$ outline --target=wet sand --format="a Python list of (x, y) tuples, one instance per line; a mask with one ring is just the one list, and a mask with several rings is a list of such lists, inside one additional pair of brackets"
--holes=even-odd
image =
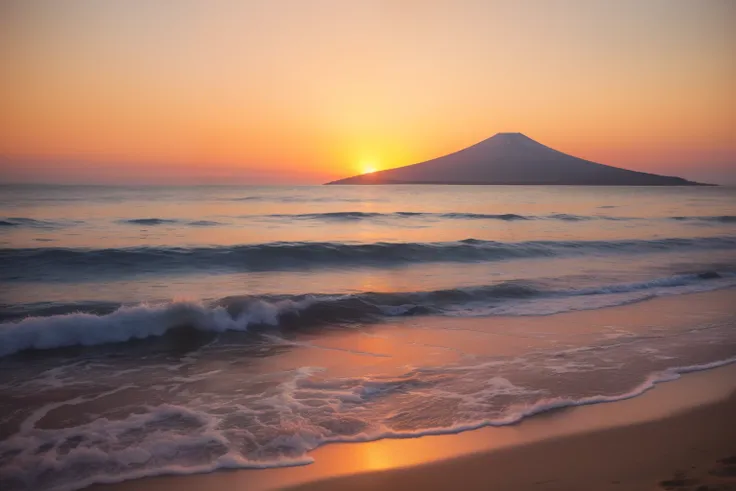
[(235, 490), (289, 489), (302, 491), (443, 489), (484, 490), (648, 490), (707, 491), (736, 489), (736, 364), (707, 371), (689, 374), (675, 381), (662, 384), (641, 396), (624, 401), (555, 411), (530, 418), (515, 426), (477, 430), (460, 434), (354, 444), (327, 445), (314, 451), (315, 465), (293, 468), (221, 472), (203, 475), (161, 477), (90, 488), (99, 491), (124, 491), (141, 490), (190, 491), (202, 489)]
[[(568, 436), (560, 436), (411, 467), (315, 481), (291, 487), (295, 491), (373, 490), (397, 490), (408, 489), (439, 490), (459, 488), (466, 490), (649, 490), (707, 491), (736, 489), (736, 394), (733, 389), (725, 399), (710, 399), (720, 390), (736, 383), (736, 367), (731, 366), (714, 372), (690, 375), (680, 381), (662, 385), (638, 399), (597, 406), (575, 409), (530, 421), (519, 426), (519, 432), (539, 433), (544, 425), (559, 425), (572, 431)], [(675, 401), (681, 404), (684, 393), (692, 395), (697, 406), (686, 409), (682, 406), (673, 414), (662, 416), (656, 406)], [(639, 421), (603, 429), (593, 429), (596, 421), (622, 420), (628, 417)], [(574, 433), (577, 425), (588, 426), (580, 433)], [(699, 384), (712, 385), (705, 393)], [(487, 430), (486, 434), (491, 438), (495, 430)]]

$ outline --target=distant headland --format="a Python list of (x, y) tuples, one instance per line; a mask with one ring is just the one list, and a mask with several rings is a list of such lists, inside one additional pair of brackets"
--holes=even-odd
[(327, 183), (329, 185), (431, 184), (478, 185), (589, 185), (614, 186), (709, 186), (681, 178), (633, 171), (589, 161), (560, 152), (537, 142), (521, 133), (498, 133), (492, 137), (457, 152), (424, 162), (388, 170), (355, 176)]

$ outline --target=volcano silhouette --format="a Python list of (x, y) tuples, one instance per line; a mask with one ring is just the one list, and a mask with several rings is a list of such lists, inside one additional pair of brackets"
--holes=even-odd
[(361, 185), (384, 184), (469, 184), (492, 185), (617, 185), (640, 186), (681, 186), (704, 185), (677, 177), (664, 176), (628, 170), (584, 160), (547, 147), (520, 133), (499, 133), (492, 137), (460, 151), (424, 162), (403, 167), (355, 176), (331, 182), (326, 184), (348, 184)]

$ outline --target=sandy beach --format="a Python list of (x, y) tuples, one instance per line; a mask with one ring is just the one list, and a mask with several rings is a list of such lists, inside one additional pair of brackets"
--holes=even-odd
[[(732, 391), (726, 398), (717, 398), (717, 391), (736, 384), (736, 367), (731, 366), (710, 373), (690, 375), (679, 381), (661, 386), (640, 398), (601, 406), (574, 409), (563, 413), (544, 416), (519, 426), (517, 436), (520, 441), (532, 441), (406, 468), (356, 474), (350, 476), (309, 482), (289, 488), (303, 491), (370, 490), (374, 489), (393, 490), (411, 489), (440, 490), (460, 487), (467, 490), (651, 490), (658, 489), (711, 491), (736, 489), (736, 426), (732, 421), (736, 411), (736, 393)], [(683, 405), (674, 414), (662, 415), (660, 404), (676, 402)], [(619, 423), (628, 417), (633, 421), (604, 429), (595, 429), (596, 423), (614, 420)], [(502, 430), (481, 431), (490, 443)], [(566, 429), (571, 434), (557, 436)], [(546, 432), (556, 436), (543, 437)]]
[[(326, 491), (349, 489), (364, 490), (443, 489), (494, 490), (723, 490), (736, 489), (736, 426), (732, 421), (736, 411), (736, 364), (688, 374), (674, 381), (662, 383), (640, 396), (617, 402), (561, 409), (528, 418), (516, 425), (463, 432), (459, 434), (402, 439), (386, 439), (373, 442), (324, 445), (310, 454), (316, 462), (308, 466), (259, 470), (224, 471), (209, 474), (161, 477), (91, 487), (95, 491), (122, 491), (145, 490), (190, 491), (209, 488), (223, 490), (265, 490), (284, 489)], [(607, 319), (636, 313), (641, 314), (636, 322), (646, 322), (644, 314), (650, 305), (639, 304), (607, 310)], [(532, 321), (592, 320), (594, 313), (581, 312)], [(678, 302), (674, 299), (660, 299), (651, 304), (677, 316)], [(689, 296), (693, 302), (730, 298), (730, 292)]]

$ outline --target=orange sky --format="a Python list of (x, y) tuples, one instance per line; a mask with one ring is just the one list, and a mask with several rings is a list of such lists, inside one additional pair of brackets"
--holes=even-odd
[(736, 183), (736, 1), (616, 0), (510, 0), (295, 0), (191, 1), (5, 0), (0, 5), (0, 181), (168, 183), (317, 183), (358, 173), (370, 167), (381, 169), (415, 163), (463, 148), (501, 131), (519, 131), (553, 148), (602, 163), (714, 182)]

